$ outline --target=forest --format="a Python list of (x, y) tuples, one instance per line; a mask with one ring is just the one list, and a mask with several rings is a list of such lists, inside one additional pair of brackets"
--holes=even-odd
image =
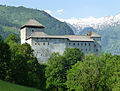
[(0, 79), (6, 81), (16, 84), (18, 84), (39, 89), (43, 91), (119, 91), (120, 89), (120, 55), (113, 55), (110, 53), (102, 53), (98, 56), (97, 56), (93, 54), (84, 55), (78, 48), (74, 48), (68, 49), (70, 48), (65, 49), (64, 53), (61, 55), (58, 53), (52, 53), (47, 63), (46, 64), (40, 63), (39, 64), (37, 60), (33, 53), (35, 51), (33, 50), (32, 50), (30, 45), (26, 43), (21, 45), (18, 41), (19, 40), (16, 35), (12, 34), (11, 34), (3, 41), (2, 37), (0, 37)]

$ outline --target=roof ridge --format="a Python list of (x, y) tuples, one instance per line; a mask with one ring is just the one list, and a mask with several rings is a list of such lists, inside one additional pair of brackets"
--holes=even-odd
[(21, 28), (21, 29), (25, 27), (35, 27), (42, 28), (46, 28), (36, 20), (35, 19), (31, 19), (25, 23)]

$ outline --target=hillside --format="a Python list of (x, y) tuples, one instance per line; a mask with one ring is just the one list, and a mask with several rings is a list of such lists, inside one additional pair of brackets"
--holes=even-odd
[(78, 35), (80, 34), (84, 34), (91, 30), (101, 35), (102, 39), (102, 48), (104, 52), (109, 52), (113, 54), (120, 54), (120, 45), (119, 47), (120, 43), (120, 14), (118, 14), (114, 16), (109, 16), (98, 18), (91, 17), (87, 18), (79, 18), (81, 19), (74, 18), (65, 20), (63, 20), (67, 22), (69, 26), (73, 29), (74, 33)]
[(33, 18), (31, 19), (36, 19), (38, 21), (46, 27), (45, 30), (46, 33), (52, 35), (61, 35), (70, 34), (74, 34), (72, 30), (65, 22), (61, 22), (58, 20), (54, 18), (48, 14), (46, 12), (35, 9), (32, 9), (26, 8), (22, 6), (18, 7), (6, 6), (0, 5), (0, 34), (3, 38), (4, 40), (10, 33), (14, 33), (18, 35), (19, 37), (19, 28), (30, 19)]
[(18, 85), (9, 83), (4, 81), (1, 81), (0, 79), (0, 91), (40, 91), (42, 90), (33, 89), (35, 88), (30, 88)]

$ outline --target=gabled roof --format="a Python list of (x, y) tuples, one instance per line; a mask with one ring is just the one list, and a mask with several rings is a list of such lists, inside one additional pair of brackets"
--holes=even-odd
[(101, 36), (92, 31), (91, 30), (88, 34), (87, 32), (87, 36), (94, 37), (101, 37)]
[(46, 33), (42, 32), (35, 32), (31, 34), (27, 39), (32, 38), (53, 38), (57, 39), (55, 38), (60, 39), (67, 39), (71, 41), (82, 41), (85, 42), (83, 41), (91, 42), (95, 41), (88, 36), (72, 35), (59, 36), (51, 35), (47, 35)]
[(47, 36), (47, 34), (43, 32), (34, 32), (29, 36), (32, 37), (36, 37), (43, 36)]
[(33, 27), (36, 28), (34, 27), (39, 28), (46, 28), (44, 26), (37, 21), (33, 19), (30, 19), (27, 23), (22, 26), (21, 29), (25, 27)]
[(92, 42), (95, 41), (88, 36), (86, 36), (74, 35), (64, 35), (71, 41), (83, 41)]

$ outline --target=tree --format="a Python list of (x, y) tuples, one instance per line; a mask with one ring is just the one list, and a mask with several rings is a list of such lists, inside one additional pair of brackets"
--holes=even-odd
[(69, 70), (67, 76), (67, 81), (66, 83), (68, 88), (72, 91), (72, 90), (79, 91), (89, 91), (87, 90), (92, 91), (92, 90), (94, 91), (95, 87), (96, 87), (96, 83), (98, 82), (99, 75), (99, 71), (97, 61), (97, 57), (95, 56), (86, 56), (85, 59), (84, 59), (81, 61), (75, 64), (72, 68), (72, 69)]
[(46, 84), (47, 89), (48, 88), (53, 88), (51, 89), (56, 88), (57, 89), (62, 87), (64, 82), (63, 73), (64, 75), (64, 66), (62, 65), (63, 63), (62, 56), (58, 53), (52, 53), (52, 54), (49, 59), (48, 62), (48, 66), (46, 68), (45, 76), (47, 77)]
[(81, 52), (80, 51), (78, 48), (74, 48), (68, 49), (68, 48), (64, 51), (63, 55), (61, 55), (58, 53), (53, 53), (50, 57), (48, 61), (48, 67), (47, 65), (45, 75), (47, 79), (46, 82), (46, 87), (49, 88), (56, 88), (56, 90), (60, 89), (60, 88), (64, 90), (66, 89), (66, 85), (64, 84), (66, 81), (67, 80), (66, 77), (67, 70), (69, 70), (72, 66), (73, 65), (76, 63), (78, 62), (76, 61), (81, 61), (82, 57), (83, 57), (83, 53)]
[(85, 59), (84, 59), (73, 66), (72, 69), (69, 70), (67, 76), (67, 80), (66, 84), (70, 91), (74, 91), (72, 90), (79, 91), (104, 91), (102, 90), (106, 91), (119, 90), (120, 88), (119, 83), (120, 85), (119, 81), (120, 83), (120, 76), (119, 78), (120, 72), (120, 57), (116, 56), (112, 56), (111, 54), (102, 54), (98, 57), (94, 55), (90, 55), (85, 57)]
[(11, 34), (5, 39), (5, 43), (8, 43), (12, 41), (16, 43), (18, 43), (19, 40), (16, 35), (12, 34)]
[(9, 72), (10, 72), (9, 68), (10, 64), (11, 54), (9, 47), (9, 45), (3, 42), (2, 38), (1, 37), (0, 35), (0, 79), (4, 80), (8, 80), (9, 78)]
[(64, 59), (65, 63), (64, 61), (66, 69), (67, 70), (71, 69), (72, 65), (73, 65), (79, 61), (81, 61), (84, 56), (83, 52), (81, 52), (79, 48), (66, 48), (63, 54)]

